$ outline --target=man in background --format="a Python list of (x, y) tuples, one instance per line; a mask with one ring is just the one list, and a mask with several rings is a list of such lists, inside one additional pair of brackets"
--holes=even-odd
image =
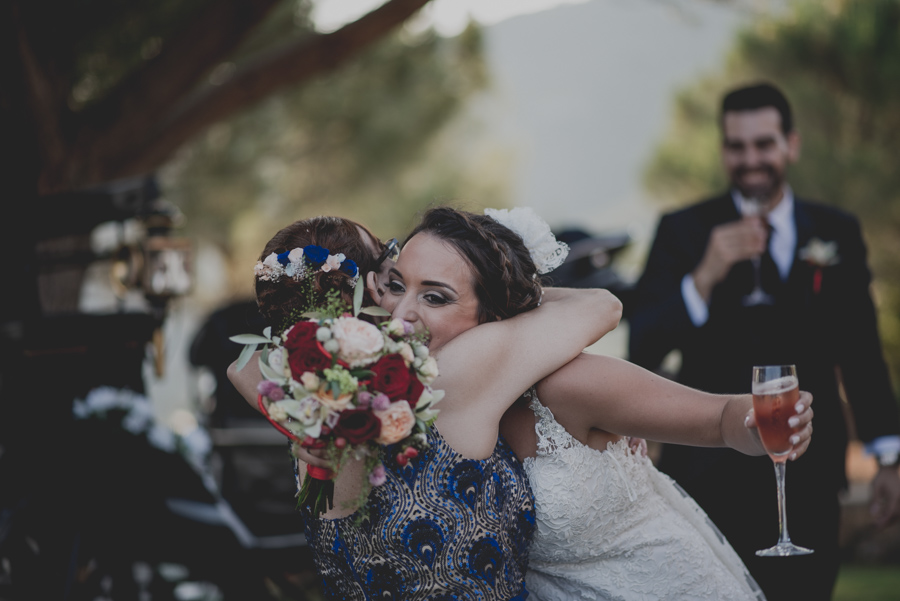
[(801, 388), (814, 394), (814, 435), (807, 454), (787, 466), (786, 491), (789, 533), (796, 544), (814, 549), (813, 555), (781, 558), (758, 558), (754, 551), (774, 546), (779, 534), (774, 471), (769, 457), (748, 457), (727, 449), (706, 449), (665, 445), (659, 465), (696, 499), (736, 549), (771, 601), (782, 599), (830, 599), (839, 566), (839, 492), (847, 485), (844, 470), (848, 433), (839, 390), (842, 386), (855, 421), (856, 433), (881, 464), (873, 483), (872, 517), (880, 527), (900, 518), (900, 478), (898, 474), (900, 422), (878, 335), (865, 247), (857, 220), (845, 212), (796, 197), (786, 178), (788, 165), (798, 159), (800, 143), (787, 99), (774, 86), (763, 84), (734, 90), (723, 98), (721, 113), (722, 161), (730, 182), (730, 191), (662, 217), (636, 293), (631, 317), (630, 360), (654, 370), (672, 349), (681, 351), (680, 383), (715, 393), (750, 393), (752, 366), (796, 364)]

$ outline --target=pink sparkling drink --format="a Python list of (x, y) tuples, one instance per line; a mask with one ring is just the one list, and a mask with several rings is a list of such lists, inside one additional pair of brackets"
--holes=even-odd
[(786, 461), (793, 446), (789, 440), (795, 431), (788, 423), (789, 418), (797, 414), (795, 407), (799, 398), (799, 388), (798, 379), (792, 375), (764, 382), (754, 382), (752, 388), (753, 405), (759, 433), (764, 447), (773, 461), (778, 462)]

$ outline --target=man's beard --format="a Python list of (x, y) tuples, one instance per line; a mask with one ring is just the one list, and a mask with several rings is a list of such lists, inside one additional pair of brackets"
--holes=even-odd
[[(778, 172), (772, 165), (763, 165), (752, 169), (739, 167), (734, 170), (731, 175), (732, 184), (736, 187), (745, 198), (753, 198), (763, 202), (767, 202), (773, 199), (781, 189), (784, 182), (783, 174)], [(768, 176), (768, 180), (757, 184), (747, 185), (741, 183), (743, 175), (750, 171), (764, 171)]]

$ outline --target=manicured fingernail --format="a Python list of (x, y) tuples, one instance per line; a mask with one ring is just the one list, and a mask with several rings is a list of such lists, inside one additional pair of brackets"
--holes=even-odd
[(749, 423), (750, 418), (749, 415), (745, 417), (744, 423), (745, 427), (747, 427)]
[(790, 457), (791, 460), (796, 460), (797, 456), (797, 453), (792, 453)]
[(790, 439), (791, 444), (795, 444), (794, 445), (798, 444), (800, 439), (798, 435), (792, 435)]
[(804, 407), (802, 403), (798, 402), (795, 406), (795, 410), (797, 413), (801, 413), (804, 409)]
[(788, 423), (790, 427), (796, 427), (799, 423), (799, 418), (795, 416), (789, 418)]

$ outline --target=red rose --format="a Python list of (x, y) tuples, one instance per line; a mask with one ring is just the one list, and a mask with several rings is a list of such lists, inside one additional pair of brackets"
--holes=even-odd
[(405, 363), (402, 357), (395, 353), (383, 357), (370, 368), (375, 374), (372, 378), (372, 387), (374, 391), (383, 393), (393, 402), (399, 400), (409, 400), (407, 396), (411, 383), (410, 379), (417, 380)]
[(410, 380), (410, 384), (407, 393), (406, 399), (413, 410), (414, 410), (419, 398), (424, 390), (424, 386), (416, 375), (412, 373)]
[(355, 445), (362, 444), (379, 436), (381, 431), (381, 421), (368, 409), (348, 409), (341, 412), (337, 423), (333, 431), (336, 436), (341, 436), (347, 439), (350, 444)]
[(313, 322), (298, 322), (288, 333), (284, 345), (288, 352), (288, 361), (293, 377), (298, 380), (303, 373), (308, 371), (315, 372), (332, 366), (331, 357), (322, 350), (316, 338), (317, 324)]
[(295, 324), (288, 332), (287, 336), (284, 341), (284, 347), (290, 351), (307, 345), (310, 340), (315, 341), (318, 328), (318, 324), (310, 321), (300, 321)]

